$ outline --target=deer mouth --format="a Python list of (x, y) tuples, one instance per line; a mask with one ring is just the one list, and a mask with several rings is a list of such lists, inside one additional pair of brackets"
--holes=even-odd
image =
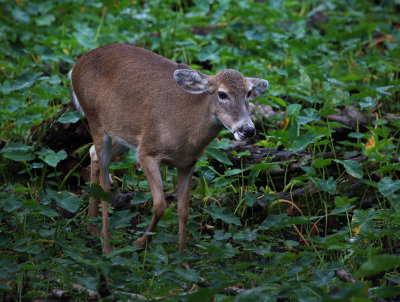
[(246, 138), (246, 136), (241, 133), (237, 131), (233, 131), (235, 132), (232, 132), (236, 140), (240, 142), (244, 141)]

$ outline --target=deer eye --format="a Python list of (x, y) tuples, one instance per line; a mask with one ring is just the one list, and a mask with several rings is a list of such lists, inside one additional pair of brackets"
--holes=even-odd
[(229, 98), (228, 97), (227, 93), (220, 91), (218, 92), (218, 96), (221, 100), (225, 100)]
[(252, 91), (250, 90), (247, 94), (247, 98), (250, 98)]

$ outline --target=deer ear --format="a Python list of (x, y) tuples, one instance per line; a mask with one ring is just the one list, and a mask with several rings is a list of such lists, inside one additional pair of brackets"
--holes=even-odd
[(269, 82), (266, 80), (258, 78), (246, 78), (246, 82), (247, 81), (249, 86), (249, 90), (251, 91), (250, 99), (253, 99), (264, 93), (266, 88), (269, 86)]
[(185, 91), (194, 94), (199, 94), (205, 92), (209, 92), (209, 81), (199, 73), (197, 71), (190, 69), (179, 69), (174, 71), (174, 77), (179, 86)]

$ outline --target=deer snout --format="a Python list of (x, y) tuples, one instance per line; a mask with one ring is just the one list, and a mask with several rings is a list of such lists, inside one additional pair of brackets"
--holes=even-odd
[(254, 136), (256, 132), (255, 128), (253, 124), (245, 124), (237, 128), (237, 130), (233, 132), (235, 137), (238, 141), (242, 141), (246, 139), (247, 138)]
[(239, 129), (239, 130), (242, 135), (246, 138), (247, 138), (255, 136), (256, 132), (255, 128), (254, 127), (254, 126), (245, 125), (243, 126)]

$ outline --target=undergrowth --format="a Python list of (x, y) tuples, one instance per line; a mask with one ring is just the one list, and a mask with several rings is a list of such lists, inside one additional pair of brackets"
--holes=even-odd
[[(72, 294), (72, 300), (90, 300), (95, 290), (102, 301), (122, 301), (159, 298), (180, 301), (334, 301), (366, 301), (382, 298), (392, 301), (400, 300), (399, 251), (400, 191), (399, 133), (400, 1), (251, 1), (220, 0), (208, 1), (96, 1), (11, 1), (1, 0), (0, 88), (0, 180), (0, 301), (27, 301), (47, 297), (56, 287)], [(89, 191), (87, 172), (89, 142), (77, 133), (70, 136), (59, 135), (58, 129), (70, 129), (83, 121), (79, 114), (65, 108), (70, 98), (67, 74), (78, 57), (96, 47), (113, 42), (124, 42), (147, 48), (173, 60), (185, 62), (205, 72), (214, 73), (223, 68), (237, 69), (247, 76), (266, 78), (271, 83), (267, 94), (253, 102), (258, 135), (246, 145), (232, 143), (233, 137), (225, 130), (208, 148), (196, 166), (193, 180), (187, 251), (177, 252), (176, 170), (163, 167), (162, 172), (168, 207), (151, 243), (142, 251), (130, 245), (145, 229), (151, 216), (151, 198), (147, 182), (134, 153), (126, 154), (111, 166), (115, 189), (110, 223), (113, 251), (108, 257), (101, 252), (101, 240), (88, 236), (86, 227)], [(346, 281), (337, 271), (351, 273), (354, 278)], [(209, 283), (207, 288), (192, 286), (205, 280)], [(179, 264), (187, 260), (191, 269), (184, 270)], [(228, 288), (242, 289), (234, 294), (222, 290)]]

